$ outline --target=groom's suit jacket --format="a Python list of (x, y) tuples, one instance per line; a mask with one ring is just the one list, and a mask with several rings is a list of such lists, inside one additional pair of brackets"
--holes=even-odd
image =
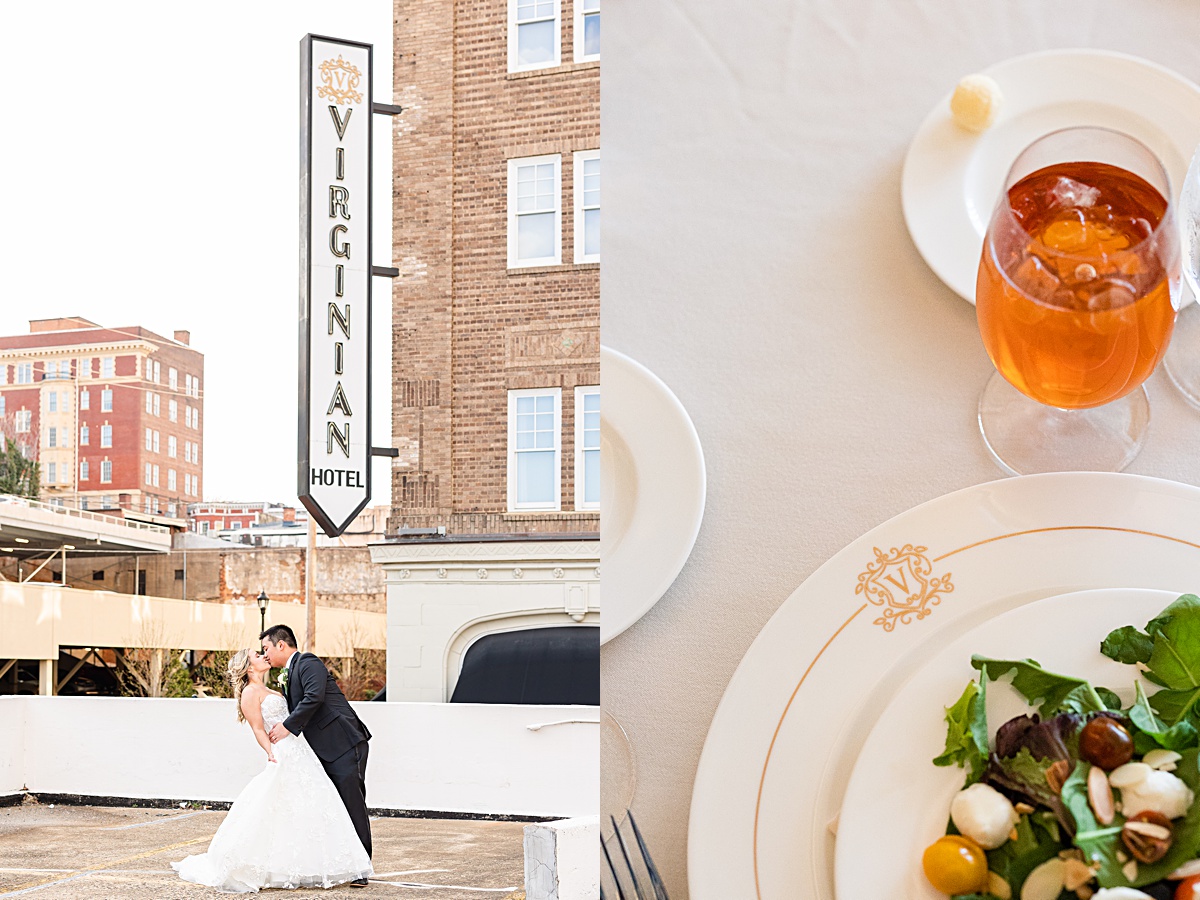
[(337, 758), (361, 742), (370, 739), (371, 735), (363, 722), (359, 719), (323, 662), (312, 653), (297, 653), (292, 662), (286, 685), (286, 698), (290, 716), (282, 724), (292, 734), (304, 734), (309, 745), (320, 759), (327, 762)]

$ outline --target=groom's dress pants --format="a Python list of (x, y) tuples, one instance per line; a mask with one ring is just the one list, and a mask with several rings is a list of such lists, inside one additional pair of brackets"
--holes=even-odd
[(368, 753), (368, 742), (362, 741), (345, 753), (331, 761), (322, 761), (322, 765), (338, 792), (349, 814), (357, 834), (370, 858), (372, 851), (371, 833), (365, 798), (365, 775)]

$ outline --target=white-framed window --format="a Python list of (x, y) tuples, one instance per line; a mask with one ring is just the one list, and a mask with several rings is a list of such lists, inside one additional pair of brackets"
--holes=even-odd
[(28, 384), (33, 383), (33, 362), (20, 362), (16, 364), (15, 381), (16, 384)]
[(149, 452), (152, 448), (152, 430), (146, 427), (145, 432), (145, 450)]
[(558, 510), (561, 506), (561, 388), (556, 388), (511, 390), (508, 394), (508, 464), (507, 468), (508, 506), (510, 510)]
[(576, 263), (595, 262), (600, 261), (600, 150), (593, 150), (574, 153), (574, 259)]
[(44, 372), (44, 380), (57, 380), (58, 376), (58, 361), (54, 360), (45, 361)]
[(57, 392), (52, 391), (47, 394), (48, 408), (48, 412), (54, 413), (58, 412), (58, 397)]
[[(0, 394), (0, 417), (3, 417), (6, 413), (6, 401), (4, 396)], [(0, 371), (5, 367), (0, 366)]]
[(150, 463), (144, 463), (144, 483), (149, 486), (152, 482), (152, 467)]
[[(111, 460), (103, 460), (101, 463), (101, 470), (100, 479), (101, 483), (107, 483), (112, 481), (112, 464)], [(112, 502), (110, 497), (104, 497), (104, 508), (111, 508)]]
[(161, 416), (161, 395), (157, 394), (153, 394), (153, 416)]
[(79, 442), (81, 446), (88, 446), (90, 441), (89, 429), (87, 425), (81, 425)]
[(161, 364), (157, 361), (153, 361), (153, 380), (156, 384), (161, 383)]
[(79, 359), (79, 378), (92, 377), (93, 373), (93, 358), (88, 357)]
[(153, 402), (152, 398), (153, 396), (151, 392), (147, 392), (145, 395), (145, 411), (147, 415), (152, 414), (153, 406)]
[(101, 412), (111, 412), (113, 409), (113, 391), (109, 388), (102, 389), (101, 398)]
[(574, 33), (574, 61), (579, 62), (600, 59), (600, 0), (575, 0)]
[(105, 424), (101, 426), (101, 441), (100, 446), (103, 448), (107, 448), (112, 447), (112, 426), (109, 424)]
[(58, 443), (57, 439), (58, 435), (58, 431), (57, 427), (52, 426), (48, 428), (48, 435), (47, 446), (51, 448), (57, 447)]
[(600, 503), (600, 388), (596, 386), (583, 386), (575, 388), (575, 509), (599, 509)]
[(178, 371), (174, 368), (168, 368), (168, 382), (170, 390), (178, 390)]
[(145, 361), (145, 380), (149, 381), (152, 380), (153, 368), (153, 364), (150, 358), (146, 356)]
[(70, 412), (70, 393), (63, 391), (60, 396), (60, 407), (62, 412)]
[(561, 155), (546, 156), (512, 159), (508, 160), (508, 268), (530, 266), (561, 264)]
[(169, 502), (167, 505), (167, 513), (168, 517), (175, 518), (177, 513), (177, 504), (174, 502)]
[(81, 482), (89, 480), (89, 463), (86, 459), (80, 462), (79, 478)]
[(80, 392), (80, 410), (90, 410), (90, 391), (85, 389)]
[(115, 377), (115, 357), (101, 357), (101, 377), (107, 379)]
[(177, 438), (172, 435), (168, 436), (167, 454), (169, 458), (177, 458)]
[(57, 483), (57, 464), (54, 462), (49, 462), (46, 466), (46, 483)]
[(508, 47), (509, 71), (521, 71), (558, 66), (561, 60), (559, 32), (560, 0), (509, 0), (509, 26)]
[(176, 400), (170, 399), (168, 403), (168, 417), (170, 422), (177, 422), (178, 414), (178, 404)]
[(158, 465), (154, 465), (152, 468), (152, 483), (154, 487), (159, 487), (160, 469)]
[(177, 488), (177, 479), (176, 470), (172, 469), (168, 469), (167, 474), (167, 486), (169, 490), (175, 491)]
[(156, 430), (153, 433), (153, 442), (152, 451), (156, 453), (160, 453), (160, 432)]
[(27, 433), (31, 431), (32, 417), (32, 410), (22, 408), (16, 412), (15, 429), (17, 433)]

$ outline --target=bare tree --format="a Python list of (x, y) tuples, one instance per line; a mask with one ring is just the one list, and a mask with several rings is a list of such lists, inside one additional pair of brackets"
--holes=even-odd
[(327, 659), (328, 667), (348, 700), (371, 700), (386, 684), (386, 649), (360, 646), (367, 642), (360, 625), (355, 623), (343, 628), (335, 645), (339, 645), (353, 656)]
[(171, 647), (165, 636), (162, 624), (147, 619), (131, 642), (132, 647), (116, 650), (117, 673), (123, 692), (129, 696), (156, 697), (192, 697), (195, 689), (184, 661), (184, 651)]

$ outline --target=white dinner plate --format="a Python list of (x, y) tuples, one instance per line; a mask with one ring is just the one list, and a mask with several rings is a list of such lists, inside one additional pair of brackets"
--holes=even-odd
[(1080, 49), (1047, 51), (1011, 58), (984, 70), (999, 86), (1004, 98), (994, 125), (977, 135), (955, 125), (949, 110), (949, 94), (928, 114), (910, 145), (902, 173), (902, 204), (907, 227), (921, 255), (941, 280), (969, 302), (974, 302), (976, 275), (986, 228), (1007, 172), (1019, 152), (1042, 135), (1064, 127), (1087, 125), (1109, 127), (1139, 139), (1158, 155), (1169, 175), (1176, 201), (1190, 160), (1200, 141), (1200, 87), (1167, 68), (1137, 57), (1105, 51)]
[(689, 820), (689, 884), (692, 900), (834, 900), (834, 837), (829, 827), (838, 815), (849, 775), (866, 737), (899, 688), (942, 646), (998, 615), (1036, 600), (1076, 590), (1135, 587), (1180, 592), (1200, 589), (1200, 488), (1141, 476), (1105, 473), (1055, 473), (1011, 478), (973, 486), (920, 505), (867, 532), (823, 564), (780, 607), (745, 654), (713, 718), (697, 771)]
[(600, 634), (602, 644), (621, 633), (647, 612), (675, 580), (691, 552), (703, 517), (706, 487), (704, 459), (696, 430), (684, 407), (666, 385), (649, 370), (622, 353), (601, 346), (601, 549), (603, 592)]
[[(1085, 679), (1115, 691), (1128, 707), (1134, 700), (1134, 682), (1140, 680), (1150, 695), (1159, 688), (1135, 677), (1139, 670), (1101, 655), (1100, 643), (1112, 629), (1131, 624), (1140, 630), (1178, 596), (1177, 592), (1137, 589), (1107, 589), (1070, 593), (1030, 603), (981, 624), (939, 650), (903, 685), (875, 724), (854, 766), (839, 817), (836, 857), (836, 889), (838, 898), (888, 897), (897, 900), (946, 900), (923, 876), (921, 857), (925, 848), (945, 832), (950, 802), (965, 780), (963, 768), (934, 766), (930, 761), (943, 752), (946, 733), (944, 713), (979, 674), (969, 664), (972, 653), (1003, 659), (1032, 658), (1048, 670)], [(998, 727), (1015, 716), (1032, 713), (1030, 707), (1010, 685), (990, 682), (987, 687), (988, 732), (993, 738)], [(864, 865), (863, 847), (870, 847), (870, 865)]]

